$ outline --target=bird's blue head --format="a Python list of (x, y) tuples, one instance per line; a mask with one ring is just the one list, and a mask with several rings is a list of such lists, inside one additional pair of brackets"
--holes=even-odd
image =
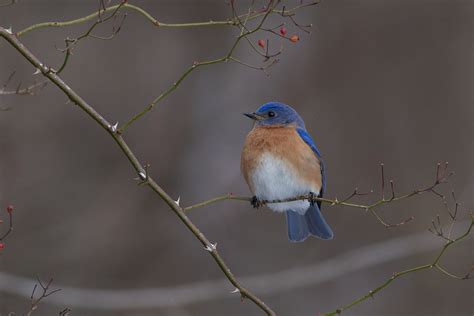
[(254, 120), (255, 120), (257, 126), (279, 126), (296, 125), (296, 126), (304, 129), (305, 127), (303, 120), (293, 108), (285, 104), (277, 102), (270, 102), (265, 104), (258, 108), (256, 112), (250, 113), (244, 113), (244, 115)]

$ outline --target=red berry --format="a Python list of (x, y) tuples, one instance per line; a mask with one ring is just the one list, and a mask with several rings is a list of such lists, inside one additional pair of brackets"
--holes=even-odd
[(290, 37), (290, 41), (294, 43), (298, 42), (299, 40), (299, 36), (297, 35), (293, 35)]
[(283, 37), (284, 36), (287, 34), (287, 29), (285, 27), (281, 27), (280, 29), (280, 33)]
[(7, 205), (6, 209), (8, 213), (12, 213), (14, 209), (13, 205)]
[(1, 250), (5, 248), (5, 244), (0, 242), (0, 250)]
[(261, 39), (259, 40), (257, 41), (259, 42), (257, 42), (260, 47), (263, 48), (265, 47), (265, 41)]

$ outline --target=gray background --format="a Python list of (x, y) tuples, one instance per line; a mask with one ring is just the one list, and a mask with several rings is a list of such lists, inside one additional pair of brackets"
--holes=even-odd
[[(300, 23), (314, 23), (310, 37), (288, 24), (289, 34), (298, 33), (302, 40), (295, 45), (285, 41), (280, 63), (270, 70), (271, 76), (229, 62), (197, 70), (171, 95), (124, 135), (142, 161), (152, 163), (151, 173), (163, 187), (185, 205), (228, 192), (249, 194), (239, 170), (240, 149), (251, 123), (240, 114), (272, 99), (292, 104), (304, 118), (325, 159), (328, 172), (328, 197), (344, 197), (357, 186), (362, 190), (379, 189), (378, 163), (385, 162), (387, 177), (395, 179), (397, 192), (406, 192), (433, 182), (436, 162), (448, 160), (456, 175), (453, 184), (444, 187), (446, 193), (453, 186), (465, 208), (472, 208), (473, 174), (473, 32), (474, 2), (469, 0), (355, 1), (330, 0), (297, 15)], [(109, 136), (54, 87), (49, 86), (34, 97), (0, 97), (0, 106), (10, 106), (12, 111), (0, 112), (0, 205), (15, 204), (15, 230), (0, 258), (0, 271), (25, 278), (53, 277), (59, 285), (91, 289), (125, 289), (166, 288), (222, 278), (222, 273), (193, 236), (155, 194), (132, 181), (136, 176)], [(88, 39), (78, 45), (62, 78), (109, 120), (123, 122), (172, 83), (192, 62), (221, 57), (232, 43), (236, 31), (229, 27), (181, 29), (156, 29), (141, 17), (131, 11), (121, 32), (111, 41)], [(391, 222), (415, 215), (415, 221), (396, 229), (385, 230), (372, 216), (356, 209), (324, 206), (323, 210), (336, 235), (333, 241), (310, 239), (300, 245), (287, 242), (285, 218), (266, 209), (255, 211), (247, 203), (230, 201), (193, 211), (189, 217), (213, 241), (217, 241), (220, 252), (237, 276), (254, 276), (314, 264), (373, 243), (427, 230), (432, 217), (440, 212), (446, 220), (440, 200), (428, 195), (384, 207), (381, 212)], [(472, 315), (473, 281), (456, 281), (433, 270), (410, 275), (395, 282), (381, 294), (351, 310), (346, 315)], [(429, 262), (437, 252), (430, 251), (335, 277), (323, 283), (260, 295), (279, 315), (313, 315), (336, 308), (359, 297), (397, 271)], [(16, 31), (39, 21), (71, 19), (88, 14), (97, 8), (97, 1), (24, 1), (0, 10), (0, 26), (10, 26)], [(262, 311), (230, 294), (218, 299), (173, 307), (107, 311), (73, 308), (73, 315), (260, 315)], [(228, 18), (230, 11), (223, 1), (133, 1), (166, 23)], [(84, 26), (42, 30), (25, 35), (22, 40), (40, 59), (51, 65), (59, 65), (63, 58), (53, 45), (62, 46), (65, 36), (76, 36), (88, 27)], [(17, 70), (16, 82), (31, 83), (34, 69), (4, 42), (0, 41), (0, 80), (5, 80), (12, 70)], [(473, 263), (472, 238), (451, 250), (444, 265), (461, 275)], [(0, 314), (26, 312), (28, 299), (4, 292), (0, 294)], [(244, 44), (236, 51), (239, 58), (258, 64), (261, 60)], [(61, 308), (45, 300), (37, 315), (56, 314)], [(253, 38), (271, 38), (274, 48), (281, 41), (265, 33)], [(111, 26), (103, 26), (97, 33), (108, 34)], [(228, 293), (233, 288), (226, 284), (221, 291)], [(377, 200), (377, 194), (360, 201)], [(273, 19), (271, 25), (277, 25), (281, 19)], [(238, 1), (242, 9), (248, 1)]]

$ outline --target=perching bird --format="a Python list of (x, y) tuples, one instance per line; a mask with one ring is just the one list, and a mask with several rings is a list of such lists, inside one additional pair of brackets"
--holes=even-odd
[[(253, 207), (259, 207), (262, 200), (269, 201), (289, 199), (304, 195), (322, 197), (325, 189), (324, 165), (319, 151), (310, 135), (306, 131), (304, 122), (295, 110), (289, 106), (278, 102), (272, 102), (262, 105), (256, 112), (243, 114), (255, 121), (254, 126), (246, 138), (241, 157), (241, 169), (245, 179), (251, 191), (254, 195), (252, 202)], [(296, 201), (266, 204), (269, 208), (276, 212), (286, 212), (289, 241), (298, 242), (305, 240), (310, 234), (323, 239), (333, 239), (333, 233), (320, 212), (321, 201), (298, 200)]]

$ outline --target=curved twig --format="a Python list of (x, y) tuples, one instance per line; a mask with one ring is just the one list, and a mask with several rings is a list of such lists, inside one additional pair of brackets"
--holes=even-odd
[[(238, 20), (234, 19), (215, 21), (212, 20), (200, 22), (178, 23), (165, 23), (159, 21), (144, 9), (138, 6), (127, 3), (119, 4), (104, 8), (103, 13), (115, 10), (120, 6), (124, 8), (136, 12), (141, 15), (155, 26), (173, 28), (184, 28), (210, 26), (234, 26), (238, 24)], [(56, 21), (44, 22), (32, 25), (16, 33), (19, 37), (36, 30), (53, 27), (54, 28), (64, 27), (84, 23), (97, 17), (97, 11), (86, 16), (72, 20), (62, 21)], [(292, 14), (297, 10), (306, 7), (318, 4), (321, 1), (316, 1), (309, 3), (301, 4), (291, 9), (284, 11), (275, 9), (271, 11), (279, 14)], [(261, 12), (255, 12), (247, 20), (253, 20), (265, 14)], [(238, 17), (240, 18), (246, 16), (246, 14)]]
[(340, 315), (342, 312), (347, 310), (360, 303), (361, 303), (370, 298), (373, 298), (374, 295), (381, 291), (385, 288), (396, 279), (408, 274), (413, 273), (418, 271), (427, 270), (435, 268), (444, 274), (450, 277), (457, 279), (466, 279), (466, 277), (462, 278), (454, 275), (442, 268), (439, 264), (440, 260), (446, 252), (448, 248), (454, 244), (459, 242), (467, 237), (470, 233), (474, 224), (474, 218), (471, 214), (471, 221), (469, 226), (465, 232), (457, 238), (445, 243), (435, 258), (431, 263), (422, 265), (409, 269), (399, 272), (395, 273), (388, 279), (383, 283), (377, 287), (373, 289), (363, 296), (346, 305), (327, 313), (322, 314), (325, 316), (331, 316)]

